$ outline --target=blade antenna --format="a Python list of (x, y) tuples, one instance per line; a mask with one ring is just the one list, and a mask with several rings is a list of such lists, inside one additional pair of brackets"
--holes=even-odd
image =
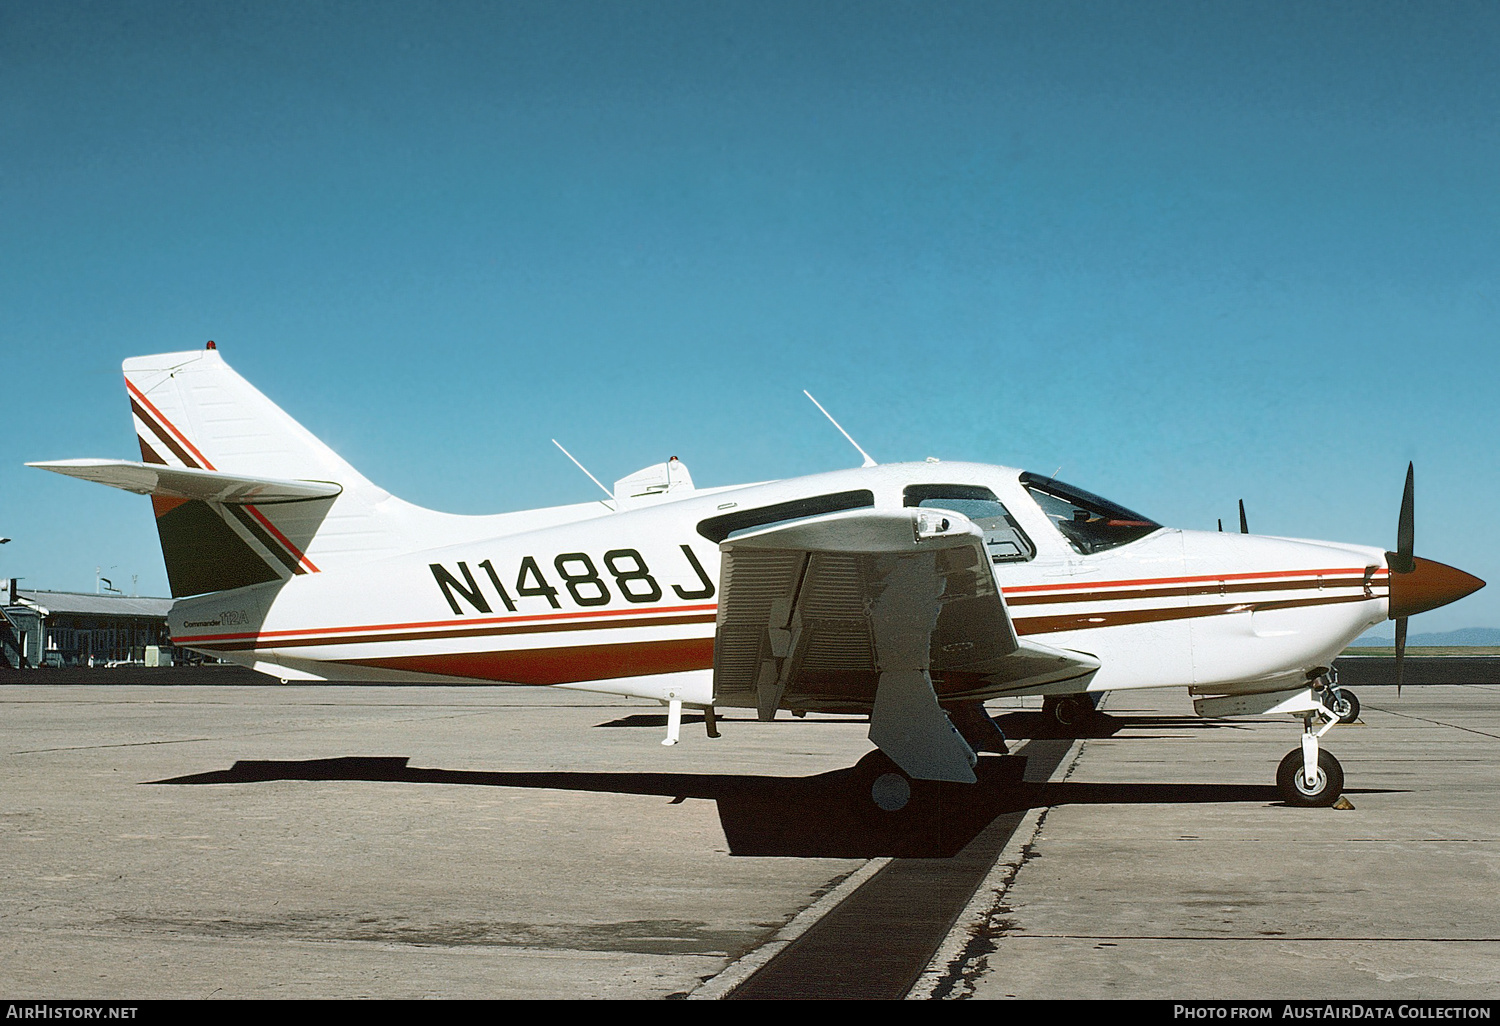
[(551, 439), (552, 443), (571, 461), (612, 500), (615, 498), (612, 492), (606, 487), (591, 473), (570, 453), (555, 439)]
[(1240, 534), (1249, 534), (1244, 502), (1242, 498), (1239, 501), (1239, 512)]
[(876, 466), (878, 464), (858, 444), (849, 434), (808, 391), (804, 389), (804, 393), (823, 414), (863, 457), (862, 467)]

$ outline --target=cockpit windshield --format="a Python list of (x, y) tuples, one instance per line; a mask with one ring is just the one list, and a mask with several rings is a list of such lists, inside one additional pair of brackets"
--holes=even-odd
[(1074, 549), (1081, 554), (1096, 553), (1128, 543), (1160, 529), (1161, 525), (1119, 505), (1083, 490), (1037, 474), (1023, 473), (1020, 480), (1048, 518), (1052, 520)]

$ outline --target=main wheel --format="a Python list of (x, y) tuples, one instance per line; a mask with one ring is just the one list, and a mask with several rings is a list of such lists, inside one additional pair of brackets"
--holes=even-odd
[(935, 789), (932, 782), (912, 779), (882, 752), (877, 750), (866, 755), (854, 768), (852, 797), (856, 817), (867, 826), (881, 829), (909, 827), (931, 814)]
[(1043, 715), (1059, 726), (1067, 728), (1076, 726), (1094, 713), (1095, 709), (1093, 702), (1086, 695), (1063, 695), (1044, 698)]
[(856, 800), (866, 813), (873, 814), (877, 819), (904, 811), (911, 803), (913, 796), (913, 781), (883, 752), (877, 750), (866, 755), (855, 767), (854, 782)]
[(1344, 782), (1344, 774), (1340, 763), (1330, 752), (1320, 749), (1317, 762), (1318, 769), (1315, 783), (1310, 788), (1306, 783), (1303, 767), (1303, 753), (1300, 747), (1288, 753), (1280, 763), (1276, 776), (1278, 788), (1286, 804), (1305, 807), (1330, 807), (1342, 793)]
[(1340, 723), (1347, 724), (1355, 722), (1358, 718), (1360, 710), (1360, 703), (1354, 693), (1341, 688), (1332, 691), (1327, 705), (1336, 715)]

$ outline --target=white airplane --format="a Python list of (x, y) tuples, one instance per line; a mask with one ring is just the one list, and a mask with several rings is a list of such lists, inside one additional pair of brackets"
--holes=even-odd
[(1279, 765), (1277, 784), (1290, 805), (1332, 805), (1344, 787), (1341, 765), (1319, 742), (1341, 719), (1331, 662), (1352, 639), (1386, 618), (1397, 619), (1399, 661), (1408, 616), (1457, 600), (1485, 583), (1457, 569), (1413, 556), (1412, 478), (1409, 470), (1394, 552), (1347, 544), (1172, 529), (1058, 480), (999, 466), (934, 461), (880, 465), (744, 486), (699, 489), (676, 458), (617, 481), (609, 500), (489, 516), (454, 516), (413, 506), (375, 486), (231, 369), (210, 342), (207, 350), (127, 359), (123, 367), (143, 460), (64, 460), (29, 465), (151, 496), (174, 603), (169, 622), (174, 644), (288, 680), (548, 685), (658, 700), (669, 707), (667, 745), (678, 741), (683, 706), (702, 708), (712, 737), (715, 707), (751, 707), (768, 720), (780, 709), (868, 714), (870, 738), (883, 754), (862, 760), (874, 805), (893, 812), (909, 804), (913, 781), (975, 782), (976, 750), (1004, 751), (1003, 738), (982, 703), (1002, 696), (1043, 695), (1065, 716), (1108, 690), (1187, 686), (1200, 715), (1290, 714), (1303, 720), (1302, 742)]

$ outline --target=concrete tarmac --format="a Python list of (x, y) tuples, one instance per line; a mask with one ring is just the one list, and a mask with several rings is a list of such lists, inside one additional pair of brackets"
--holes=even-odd
[[(683, 744), (665, 750), (659, 711), (602, 696), (534, 688), (214, 687), (0, 686), (4, 749), (0, 759), (0, 996), (12, 998), (174, 998), (245, 997), (653, 998), (686, 993), (765, 940), (866, 859), (731, 856), (715, 800), (673, 800), (695, 773), (809, 774), (852, 764), (869, 746), (861, 723), (725, 723), (725, 737), (709, 742), (701, 724), (685, 724)], [(228, 771), (240, 760), (262, 764), (242, 783), (160, 782)], [(378, 757), (451, 774), (450, 783), (396, 778)], [(343, 759), (305, 773), (299, 762)], [(609, 725), (644, 712), (647, 725)]]
[[(886, 864), (885, 860), (957, 855), (1000, 809), (969, 801), (937, 825), (893, 831), (851, 811), (852, 767), (870, 748), (862, 721), (830, 717), (758, 723), (735, 711), (716, 741), (690, 720), (677, 747), (664, 749), (660, 708), (552, 688), (63, 685), (0, 685), (0, 996), (11, 998), (392, 997), (512, 998), (721, 996)], [(1334, 729), (1325, 741), (1345, 765), (1354, 811), (1284, 808), (1270, 786), (1277, 762), (1298, 741), (1295, 720), (1198, 721), (1177, 690), (1111, 696), (1099, 732), (1074, 744), (1049, 783), (1024, 785), (1001, 804), (1026, 816), (912, 993), (913, 997), (1497, 997), (1500, 983), (1500, 687), (1431, 687), (1361, 691), (1364, 724)], [(1006, 720), (1017, 737), (1041, 717), (1012, 710)]]
[(1409, 687), (1398, 700), (1393, 687), (1361, 690), (1362, 722), (1332, 730), (1322, 741), (1343, 763), (1352, 810), (1290, 808), (1280, 804), (1270, 785), (1279, 759), (1297, 743), (1300, 731), (1290, 719), (1193, 720), (1183, 691), (1113, 693), (1106, 704), (1113, 735), (1082, 740), (993, 870), (911, 996), (995, 998), (1344, 999), (1450, 999), (1492, 1001), (1500, 997), (1500, 685)]

